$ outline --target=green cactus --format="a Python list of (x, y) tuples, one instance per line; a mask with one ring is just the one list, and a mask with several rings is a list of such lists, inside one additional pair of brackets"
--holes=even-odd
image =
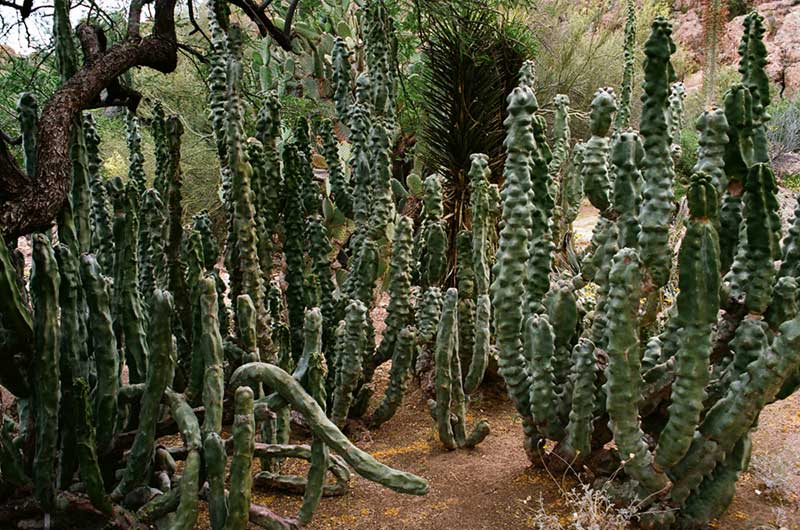
[(671, 149), (673, 157), (678, 158), (681, 154), (681, 136), (684, 125), (684, 101), (687, 95), (685, 85), (681, 82), (675, 82), (670, 85), (670, 91), (668, 99), (669, 105), (667, 115), (667, 119), (669, 135), (671, 139)]
[(504, 171), (505, 182), (502, 192), (503, 208), (499, 247), (495, 267), (495, 278), (491, 288), (494, 313), (499, 372), (504, 379), (517, 412), (521, 415), (526, 439), (525, 446), (531, 459), (536, 443), (528, 389), (530, 385), (530, 376), (527, 363), (523, 355), (520, 333), (523, 325), (523, 311), (520, 302), (524, 295), (526, 272), (525, 266), (530, 255), (527, 240), (531, 219), (530, 191), (531, 187), (528, 152), (535, 144), (531, 125), (535, 104), (532, 91), (523, 85), (514, 89), (508, 97), (508, 116), (505, 121), (508, 131), (505, 143), (507, 154)]
[(60, 278), (53, 249), (48, 239), (42, 234), (34, 234), (32, 238), (33, 246), (33, 265), (31, 273), (31, 295), (33, 308), (34, 352), (31, 367), (31, 378), (33, 394), (33, 413), (35, 420), (35, 451), (33, 467), (33, 479), (36, 498), (46, 512), (51, 512), (55, 507), (55, 485), (58, 442), (60, 355), (59, 294)]
[(277, 143), (280, 136), (281, 115), (280, 117), (281, 105), (275, 92), (269, 92), (264, 99), (264, 103), (259, 112), (256, 126), (258, 139), (261, 143), (263, 151), (264, 167), (264, 179), (256, 190), (256, 197), (257, 211), (264, 219), (268, 235), (281, 232), (281, 223), (280, 216), (283, 197), (283, 185), (280, 167), (280, 157)]
[(695, 173), (688, 191), (690, 217), (679, 255), (679, 292), (677, 300), (678, 318), (683, 326), (681, 333), (681, 345), (676, 357), (675, 380), (672, 386), (671, 404), (669, 410), (669, 420), (661, 433), (655, 455), (656, 463), (663, 468), (674, 466), (688, 450), (703, 411), (703, 401), (709, 374), (708, 367), (712, 344), (712, 326), (716, 321), (719, 308), (719, 244), (717, 232), (713, 224), (718, 202), (715, 186), (708, 176)]
[(241, 31), (236, 25), (232, 25), (228, 34), (229, 38), (228, 91), (226, 134), (227, 142), (228, 166), (231, 172), (231, 198), (234, 204), (234, 223), (237, 264), (241, 277), (241, 293), (234, 294), (248, 294), (257, 308), (257, 321), (258, 345), (266, 361), (275, 359), (270, 331), (269, 316), (265, 309), (265, 293), (264, 280), (258, 254), (258, 236), (255, 231), (255, 213), (250, 182), (253, 172), (243, 145), (242, 122), (243, 109), (239, 94), (239, 86), (241, 75)]
[(83, 255), (81, 259), (81, 276), (89, 310), (88, 321), (89, 334), (92, 338), (93, 355), (97, 373), (97, 381), (94, 393), (94, 407), (93, 414), (98, 430), (96, 437), (97, 449), (101, 453), (108, 448), (112, 440), (118, 412), (117, 399), (120, 384), (119, 375), (119, 362), (116, 338), (114, 334), (111, 313), (111, 290), (110, 281), (103, 274), (97, 259), (91, 255)]
[(393, 417), (400, 405), (406, 388), (410, 373), (416, 338), (415, 328), (408, 326), (400, 331), (394, 344), (394, 351), (391, 359), (392, 363), (389, 375), (389, 384), (382, 400), (371, 416), (369, 426), (375, 429)]
[(286, 200), (284, 210), (284, 221), (286, 237), (284, 243), (284, 251), (286, 258), (286, 280), (288, 284), (286, 295), (288, 311), (288, 322), (291, 333), (291, 352), (299, 352), (302, 348), (302, 323), (305, 306), (304, 279), (305, 275), (304, 246), (304, 221), (302, 193), (302, 187), (299, 152), (296, 144), (286, 144), (283, 152), (284, 162), (284, 173), (286, 181)]
[(175, 517), (169, 526), (170, 530), (190, 530), (195, 527), (198, 516), (198, 495), (201, 467), (201, 451), (202, 444), (199, 424), (197, 418), (183, 396), (168, 389), (166, 393), (166, 401), (169, 406), (171, 415), (175, 420), (182, 435), (184, 446), (188, 451), (179, 486), (179, 503), (177, 507)]
[(641, 173), (639, 169), (644, 155), (644, 150), (641, 139), (637, 133), (632, 131), (625, 131), (619, 133), (611, 151), (611, 162), (614, 168), (613, 201), (613, 208), (617, 216), (617, 224), (619, 231), (619, 248), (637, 248), (640, 228), (637, 214), (639, 210), (640, 200)]
[(353, 300), (348, 304), (345, 319), (342, 324), (344, 332), (342, 339), (342, 346), (337, 348), (337, 355), (335, 360), (336, 374), (335, 391), (330, 415), (332, 422), (340, 428), (344, 425), (353, 400), (353, 395), (363, 370), (363, 359), (366, 348), (367, 308), (360, 300)]
[(345, 41), (341, 37), (337, 36), (334, 40), (332, 51), (333, 73), (332, 79), (334, 86), (333, 97), (337, 114), (342, 123), (348, 123), (349, 110), (352, 104), (351, 79), (351, 69), (350, 58), (352, 54), (347, 48)]
[(142, 308), (142, 304), (137, 287), (137, 263), (135, 258), (136, 236), (136, 217), (133, 211), (133, 189), (123, 189), (121, 179), (117, 177), (111, 180), (112, 198), (114, 205), (114, 224), (113, 228), (115, 244), (113, 312), (115, 329), (119, 326), (118, 336), (124, 336), (125, 361), (129, 369), (129, 376), (132, 383), (144, 382), (148, 369), (149, 348), (145, 334), (145, 319)]
[(555, 356), (555, 350), (553, 330), (546, 316), (534, 315), (527, 319), (524, 332), (524, 347), (532, 379), (530, 389), (531, 416), (538, 431), (543, 437), (551, 439), (562, 439), (564, 426), (560, 423), (559, 410), (556, 394), (556, 381), (554, 376), (552, 363)]
[(572, 359), (573, 363), (571, 373), (572, 393), (570, 401), (571, 405), (567, 424), (565, 428), (565, 435), (556, 450), (563, 460), (573, 466), (584, 461), (590, 455), (595, 403), (595, 387), (597, 375), (597, 370), (594, 345), (587, 338), (582, 338), (573, 350)]
[(693, 168), (693, 173), (705, 173), (710, 177), (717, 191), (718, 199), (728, 189), (728, 180), (725, 171), (725, 153), (726, 147), (729, 142), (729, 125), (724, 109), (713, 107), (705, 110), (697, 119), (695, 126), (700, 133), (697, 162)]
[(754, 10), (743, 20), (744, 30), (739, 51), (741, 58), (739, 71), (742, 75), (742, 84), (751, 92), (753, 105), (752, 110), (754, 130), (753, 139), (753, 162), (758, 163), (769, 163), (768, 144), (766, 133), (766, 125), (770, 118), (767, 109), (770, 103), (770, 97), (769, 78), (766, 72), (767, 58), (767, 51), (764, 41), (766, 30), (764, 26), (764, 17)]
[(319, 125), (319, 131), (322, 141), (322, 148), (328, 170), (328, 178), (330, 186), (330, 191), (335, 205), (346, 217), (350, 218), (353, 214), (353, 197), (346, 177), (343, 170), (339, 154), (338, 143), (334, 135), (333, 128), (331, 121), (327, 119), (322, 119)]
[(264, 149), (260, 141), (254, 138), (248, 138), (246, 151), (252, 170), (250, 182), (252, 194), (251, 201), (253, 206), (254, 224), (256, 232), (256, 253), (265, 284), (270, 280), (273, 266), (272, 261), (273, 247), (272, 230), (268, 227), (264, 213), (265, 208), (262, 202), (264, 198), (267, 177), (266, 173), (267, 169), (263, 155)]
[(642, 195), (643, 199), (639, 215), (641, 230), (639, 237), (639, 246), (641, 250), (641, 258), (646, 267), (650, 280), (656, 288), (666, 284), (670, 272), (669, 225), (674, 207), (672, 183), (674, 174), (670, 153), (670, 140), (666, 118), (668, 102), (668, 86), (675, 76), (669, 58), (676, 49), (671, 37), (672, 28), (669, 22), (659, 17), (653, 22), (652, 31), (645, 45), (644, 92), (642, 97), (643, 107), (640, 126), (645, 152), (642, 171), (643, 177)]
[(489, 424), (484, 420), (480, 420), (469, 435), (466, 434), (466, 404), (462, 381), (461, 365), (458, 353), (459, 344), (458, 329), (458, 292), (454, 287), (447, 291), (443, 305), (436, 341), (435, 354), (436, 386), (436, 400), (428, 402), (433, 416), (437, 421), (439, 437), (446, 449), (451, 450), (462, 447), (473, 448), (486, 438), (489, 433)]
[(83, 378), (77, 378), (72, 383), (72, 392), (76, 399), (76, 406), (74, 412), (74, 417), (78, 458), (81, 479), (85, 486), (88, 495), (94, 507), (108, 515), (113, 511), (111, 501), (105, 490), (105, 487), (98, 459), (98, 450), (96, 445), (94, 421), (92, 415), (88, 384)]
[[(325, 407), (326, 399), (326, 391), (325, 387), (326, 373), (322, 351), (322, 315), (317, 307), (306, 311), (304, 328), (305, 342), (305, 349), (304, 356), (308, 354), (309, 362), (307, 380), (307, 387), (310, 395), (320, 407)], [(326, 473), (329, 467), (329, 452), (324, 440), (316, 436), (312, 439), (310, 465), (303, 497), (303, 502), (299, 511), (298, 520), (303, 524), (309, 523), (322, 498)]]
[(137, 197), (137, 207), (142, 194), (143, 194), (146, 188), (146, 177), (144, 169), (144, 157), (142, 149), (142, 139), (139, 127), (139, 118), (129, 110), (126, 116), (127, 141), (128, 149), (128, 178), (133, 184)]
[(641, 264), (635, 250), (622, 248), (614, 257), (609, 279), (608, 344), (606, 349), (609, 359), (606, 371), (606, 406), (610, 419), (610, 423), (620, 454), (629, 456), (624, 461), (625, 470), (639, 485), (645, 496), (664, 490), (670, 484), (667, 476), (654, 465), (653, 456), (645, 441), (638, 414), (638, 404), (640, 397), (639, 363), (637, 316), (642, 279), (640, 269)]
[(424, 184), (425, 192), (423, 202), (425, 220), (420, 236), (421, 242), (417, 252), (419, 259), (418, 267), (422, 275), (422, 285), (426, 287), (438, 285), (442, 282), (447, 271), (447, 258), (446, 250), (448, 246), (448, 240), (443, 219), (444, 211), (442, 200), (442, 190), (441, 177), (437, 174), (433, 174), (425, 179)]
[(245, 530), (248, 524), (252, 485), (252, 476), (251, 471), (255, 440), (254, 433), (255, 429), (253, 411), (253, 391), (246, 386), (236, 388), (235, 399), (235, 419), (233, 429), (233, 455), (231, 460), (230, 479), (231, 486), (228, 498), (228, 513), (225, 526), (225, 530)]
[(38, 106), (34, 95), (29, 92), (23, 92), (18, 98), (16, 107), (20, 127), (23, 156), (23, 164), (26, 174), (31, 177), (36, 176), (36, 168), (37, 158), (36, 154), (38, 134), (38, 123), (39, 117)]
[(297, 380), (277, 366), (265, 363), (252, 363), (239, 367), (233, 375), (230, 384), (234, 389), (253, 382), (259, 382), (274, 390), (306, 419), (313, 434), (321, 439), (335, 452), (339, 455), (361, 476), (398, 492), (422, 496), (428, 492), (428, 485), (426, 481), (412, 474), (392, 469), (375, 460), (372, 456), (353, 445), (326, 415), (324, 411), (314, 399), (305, 391)]
[(470, 190), (472, 217), (472, 256), (475, 279), (475, 288), (478, 296), (488, 294), (491, 277), (490, 273), (489, 252), (490, 232), (494, 230), (490, 222), (490, 206), (489, 178), (491, 174), (488, 164), (488, 157), (483, 154), (471, 154), (470, 181)]
[(794, 214), (786, 237), (782, 243), (782, 258), (780, 268), (778, 274), (781, 278), (790, 276), (793, 277), (800, 277), (800, 197), (795, 207)]
[(725, 172), (728, 179), (728, 185), (723, 197), (720, 212), (721, 225), (720, 236), (722, 272), (727, 272), (731, 267), (737, 247), (742, 215), (742, 203), (743, 185), (747, 178), (749, 168), (753, 163), (753, 130), (752, 95), (742, 84), (735, 84), (726, 92), (724, 100), (725, 115), (729, 124), (729, 140), (725, 152)]
[(171, 319), (173, 312), (172, 296), (167, 292), (158, 290), (153, 296), (152, 323), (150, 327), (149, 340), (153, 356), (147, 370), (147, 376), (139, 414), (139, 426), (122, 479), (112, 492), (112, 498), (118, 500), (146, 481), (152, 453), (154, 448), (159, 406), (164, 391), (172, 381), (176, 360), (176, 353), (171, 330)]
[(83, 124), (91, 191), (91, 249), (97, 257), (98, 262), (106, 274), (113, 272), (114, 248), (110, 203), (108, 199), (105, 182), (100, 172), (102, 162), (99, 155), (100, 138), (94, 123), (94, 119), (92, 113), (86, 113), (83, 120)]
[(634, 71), (636, 59), (636, 29), (637, 19), (636, 15), (637, 7), (635, 0), (626, 0), (625, 6), (626, 20), (624, 31), (623, 51), (624, 57), (623, 78), (620, 93), (618, 111), (615, 117), (614, 131), (618, 133), (630, 127), (631, 102), (634, 83)]
[(332, 249), (325, 226), (320, 215), (308, 217), (306, 224), (307, 238), (309, 242), (309, 253), (312, 261), (311, 265), (313, 272), (316, 277), (320, 287), (320, 308), (322, 312), (324, 322), (323, 333), (323, 351), (329, 351), (332, 344), (332, 337), (337, 321), (337, 301), (335, 297), (336, 289), (333, 278), (333, 273), (331, 269), (330, 256)]
[(548, 166), (551, 180), (555, 180), (557, 175), (568, 159), (571, 141), (570, 118), (570, 100), (568, 96), (564, 94), (557, 94), (553, 100), (555, 111), (553, 126), (554, 145), (553, 150), (553, 157)]
[(582, 165), (583, 187), (591, 203), (602, 213), (606, 212), (611, 206), (611, 189), (612, 185), (608, 170), (608, 157), (610, 146), (607, 136), (609, 132), (613, 115), (617, 109), (616, 97), (612, 88), (601, 88), (596, 92), (592, 101), (590, 117), (591, 138), (583, 144), (583, 156)]
[(379, 366), (396, 354), (397, 348), (396, 344), (402, 330), (412, 324), (411, 286), (412, 244), (413, 224), (410, 218), (401, 215), (397, 220), (392, 248), (392, 253), (388, 284), (388, 291), (390, 296), (382, 339), (367, 369), (370, 374)]
[(150, 188), (143, 195), (140, 213), (138, 256), (139, 270), (138, 284), (140, 294), (145, 304), (149, 305), (152, 295), (156, 288), (166, 288), (168, 283), (168, 271), (165, 258), (165, 244), (167, 224), (164, 205), (157, 190)]

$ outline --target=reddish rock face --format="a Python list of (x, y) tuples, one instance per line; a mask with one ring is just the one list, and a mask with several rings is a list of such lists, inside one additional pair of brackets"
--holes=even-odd
[[(759, 13), (764, 16), (767, 32), (765, 39), (768, 52), (767, 74), (781, 88), (783, 97), (792, 97), (800, 93), (800, 4), (794, 0), (754, 1)], [(699, 61), (703, 61), (704, 41), (700, 9), (695, 1), (677, 0), (673, 4), (676, 11), (674, 38), (678, 44), (693, 53)], [(720, 43), (720, 61), (725, 64), (736, 65), (739, 60), (737, 49), (742, 33), (742, 23), (744, 16), (739, 16), (728, 22)]]

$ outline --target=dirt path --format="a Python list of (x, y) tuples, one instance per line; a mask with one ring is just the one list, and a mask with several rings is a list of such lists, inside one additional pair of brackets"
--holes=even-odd
[[(419, 390), (414, 388), (406, 398), (397, 416), (377, 431), (354, 436), (356, 443), (387, 464), (426, 477), (431, 485), (428, 497), (411, 497), (394, 493), (358, 477), (353, 478), (351, 490), (345, 497), (324, 499), (310, 528), (316, 530), (499, 530), (536, 529), (536, 516), (540, 495), (548, 513), (555, 515), (565, 524), (576, 507), (565, 504), (558, 488), (573, 488), (578, 482), (571, 477), (552, 477), (545, 470), (530, 468), (522, 446), (522, 432), (511, 404), (505, 396), (492, 394), (470, 406), (476, 417), (489, 419), (492, 429), (490, 436), (475, 450), (444, 451), (436, 438), (433, 424)], [(744, 530), (758, 527), (800, 529), (800, 454), (796, 450), (800, 443), (800, 395), (772, 405), (763, 412), (759, 430), (754, 433), (753, 469), (741, 478), (734, 503), (722, 519), (712, 524), (712, 528)], [(280, 513), (297, 513), (301, 498), (254, 494), (256, 501), (266, 504)]]

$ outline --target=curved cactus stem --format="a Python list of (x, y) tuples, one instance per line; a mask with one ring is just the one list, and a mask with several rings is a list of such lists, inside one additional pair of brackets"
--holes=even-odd
[(372, 414), (370, 421), (370, 428), (376, 428), (393, 417), (400, 405), (409, 379), (416, 338), (415, 328), (408, 326), (401, 330), (395, 342), (392, 358), (392, 364), (389, 375), (389, 383), (383, 399)]
[(206, 435), (203, 445), (203, 456), (205, 460), (205, 470), (209, 486), (209, 497), (208, 501), (210, 525), (213, 530), (222, 530), (225, 526), (228, 512), (227, 497), (225, 490), (225, 471), (227, 458), (224, 443), (217, 432), (211, 432)]
[(94, 408), (93, 415), (99, 428), (97, 435), (97, 448), (102, 453), (107, 449), (112, 440), (117, 419), (117, 400), (120, 383), (119, 376), (119, 354), (113, 328), (110, 305), (111, 305), (110, 282), (102, 273), (98, 262), (93, 255), (83, 255), (81, 259), (81, 275), (85, 294), (89, 309), (88, 326), (92, 339), (93, 351), (97, 373), (97, 382), (94, 393)]
[(655, 455), (656, 463), (662, 468), (668, 468), (676, 464), (688, 450), (704, 409), (703, 402), (709, 377), (709, 362), (712, 345), (712, 326), (716, 321), (719, 308), (720, 263), (718, 234), (713, 224), (718, 203), (715, 185), (707, 175), (694, 174), (688, 192), (690, 215), (685, 236), (682, 241), (679, 259), (679, 292), (677, 300), (678, 319), (683, 325), (680, 347), (676, 356), (676, 377), (672, 387), (669, 420), (660, 435)]
[(554, 440), (560, 440), (564, 436), (563, 426), (560, 420), (556, 397), (555, 380), (553, 376), (552, 362), (554, 355), (554, 344), (553, 329), (545, 316), (533, 315), (526, 321), (524, 336), (524, 345), (531, 375), (532, 381), (530, 389), (531, 414), (535, 425), (541, 436)]
[(336, 381), (331, 412), (331, 420), (339, 427), (343, 427), (353, 400), (353, 395), (363, 371), (363, 358), (366, 346), (366, 322), (367, 310), (365, 305), (358, 300), (354, 300), (347, 307), (345, 320), (340, 325), (344, 331), (340, 338), (341, 346), (337, 345), (336, 370)]
[(468, 396), (475, 392), (480, 386), (483, 380), (488, 363), (491, 346), (491, 301), (488, 294), (480, 294), (477, 298), (477, 302), (475, 308), (475, 321), (474, 342), (472, 346), (472, 355), (467, 375), (464, 381), (464, 391)]
[(95, 433), (94, 422), (92, 417), (88, 383), (80, 377), (72, 381), (72, 391), (75, 397), (76, 408), (74, 412), (77, 452), (80, 471), (80, 475), (93, 506), (105, 513), (109, 514), (112, 510), (111, 500), (106, 493), (103, 479), (98, 459), (98, 453), (95, 441)]
[(146, 384), (142, 398), (139, 416), (139, 426), (122, 479), (112, 494), (112, 499), (119, 500), (147, 480), (150, 462), (154, 446), (159, 407), (163, 393), (173, 378), (176, 359), (176, 353), (172, 335), (171, 322), (173, 311), (172, 297), (168, 292), (157, 290), (153, 296), (152, 319), (149, 340), (153, 353), (148, 369)]
[(343, 458), (362, 476), (401, 493), (424, 495), (429, 489), (426, 481), (414, 475), (386, 467), (367, 453), (355, 447), (327, 417), (324, 411), (291, 375), (276, 366), (263, 363), (250, 363), (237, 369), (231, 378), (230, 387), (236, 388), (253, 381), (258, 381), (273, 389), (296, 410), (304, 416), (308, 422), (313, 434), (324, 440), (329, 447)]
[(571, 408), (564, 438), (555, 450), (563, 460), (574, 466), (582, 462), (588, 457), (591, 450), (591, 442), (595, 401), (595, 383), (597, 375), (596, 359), (594, 354), (595, 348), (589, 339), (582, 338), (575, 347), (573, 351)]
[(182, 435), (184, 447), (189, 450), (185, 463), (179, 487), (180, 493), (180, 498), (175, 518), (168, 528), (172, 530), (190, 530), (195, 527), (198, 515), (198, 495), (201, 464), (201, 457), (200, 452), (202, 448), (200, 425), (192, 409), (183, 395), (167, 389), (166, 399), (171, 415), (175, 420)]
[(459, 381), (454, 382), (452, 373), (453, 357), (458, 347), (457, 322), (457, 290), (449, 289), (446, 294), (439, 323), (434, 355), (436, 374), (436, 401), (430, 402), (431, 412), (437, 422), (437, 428), (440, 440), (447, 450), (453, 450), (458, 447), (451, 419), (451, 410), (453, 406), (453, 386), (459, 384)]

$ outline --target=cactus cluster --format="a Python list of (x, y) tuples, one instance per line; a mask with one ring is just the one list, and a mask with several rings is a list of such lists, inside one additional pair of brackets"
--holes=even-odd
[[(639, 132), (627, 129), (627, 102), (612, 138), (604, 141), (614, 110), (608, 90), (599, 90), (591, 107), (592, 140), (574, 147), (574, 158), (582, 168), (586, 195), (602, 214), (578, 274), (550, 283), (545, 310), (531, 306), (527, 315), (518, 307), (532, 284), (528, 242), (535, 240), (525, 211), (549, 211), (549, 196), (531, 192), (535, 170), (525, 157), (535, 146), (535, 109), (525, 78), (509, 97), (506, 176), (503, 192), (503, 223), (492, 288), (500, 372), (520, 416), (530, 459), (555, 468), (591, 469), (615, 496), (638, 505), (637, 519), (644, 528), (699, 528), (728, 508), (739, 473), (746, 468), (750, 450), (749, 435), (763, 406), (797, 389), (798, 357), (789, 351), (797, 337), (796, 283), (793, 274), (795, 229), (790, 230), (782, 248), (775, 179), (758, 148), (768, 115), (769, 92), (764, 78), (763, 24), (758, 14), (747, 16), (741, 50), (743, 79), (726, 93), (724, 108), (709, 107), (696, 122), (701, 144), (687, 193), (688, 217), (677, 255), (676, 285), (669, 284), (673, 255), (669, 236), (673, 221), (673, 173), (670, 144), (676, 144), (682, 121), (683, 86), (673, 82), (671, 27), (665, 19), (656, 19), (645, 48), (643, 110)], [(580, 290), (589, 281), (597, 285), (594, 311), (581, 310)], [(679, 291), (674, 306), (658, 304), (663, 287)], [(659, 311), (666, 323), (660, 333), (652, 329)], [(550, 267), (541, 263), (536, 274), (551, 274)]]

